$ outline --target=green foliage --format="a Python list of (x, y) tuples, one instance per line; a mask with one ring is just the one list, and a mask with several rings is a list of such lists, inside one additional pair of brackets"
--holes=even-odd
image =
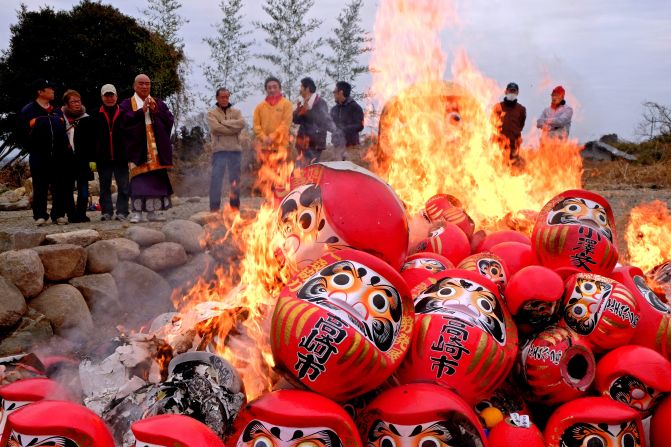
[(321, 26), (322, 21), (316, 18), (308, 19), (307, 14), (314, 5), (314, 0), (265, 0), (262, 8), (270, 18), (269, 22), (254, 22), (255, 26), (266, 33), (265, 42), (272, 47), (273, 51), (257, 54), (258, 58), (266, 62), (269, 67), (262, 67), (255, 69), (264, 78), (271, 75), (278, 77), (282, 83), (284, 94), (290, 99), (297, 96), (299, 80), (303, 77), (322, 72), (322, 58), (319, 52), (324, 43), (323, 37), (313, 38), (312, 34)]
[(222, 0), (219, 5), (223, 15), (222, 21), (215, 27), (217, 33), (215, 37), (209, 37), (204, 39), (210, 48), (212, 64), (204, 64), (204, 73), (210, 88), (211, 98), (219, 87), (226, 87), (231, 91), (233, 100), (237, 102), (244, 101), (254, 89), (254, 84), (249, 75), (250, 64), (249, 66), (250, 49), (255, 41), (246, 39), (251, 34), (251, 30), (244, 30), (242, 23), (243, 17), (241, 13), (243, 0)]
[(9, 46), (0, 57), (0, 139), (9, 138), (13, 129), (15, 114), (37, 95), (30, 86), (33, 80), (44, 77), (63, 86), (57, 90), (55, 105), (61, 104), (59, 95), (68, 87), (79, 91), (88, 110), (96, 110), (100, 104), (100, 87), (109, 82), (116, 86), (120, 99), (131, 95), (133, 80), (136, 74), (145, 73), (152, 78), (152, 95), (159, 97), (166, 97), (179, 89), (181, 84), (177, 72), (177, 68), (184, 56), (181, 50), (170, 45), (161, 37), (138, 24), (134, 18), (124, 15), (116, 8), (87, 0), (83, 0), (70, 11), (55, 11), (49, 7), (43, 7), (38, 11), (29, 11), (24, 5), (18, 12), (18, 22), (12, 26)]
[(351, 0), (344, 8), (338, 16), (338, 27), (333, 29), (334, 37), (327, 38), (326, 42), (333, 55), (324, 57), (326, 64), (325, 70), (327, 74), (334, 82), (343, 81), (352, 83), (358, 75), (368, 71), (367, 66), (358, 63), (359, 56), (371, 51), (370, 44), (372, 40), (361, 25), (361, 8), (364, 0)]

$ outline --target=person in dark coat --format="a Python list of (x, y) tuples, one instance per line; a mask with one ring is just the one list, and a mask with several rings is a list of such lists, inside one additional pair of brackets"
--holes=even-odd
[(336, 160), (345, 160), (345, 148), (360, 145), (359, 134), (364, 129), (364, 115), (363, 110), (359, 104), (351, 97), (352, 86), (348, 83), (343, 81), (336, 82), (334, 93), (335, 105), (331, 108), (330, 113), (332, 119), (335, 125), (340, 131), (339, 138), (332, 136), (332, 141), (336, 155)]
[(165, 221), (161, 211), (171, 207), (171, 196), (173, 192), (167, 171), (172, 167), (172, 146), (170, 137), (174, 121), (174, 117), (164, 102), (150, 96), (151, 84), (150, 78), (144, 74), (139, 74), (135, 79), (133, 87), (135, 91), (133, 97), (124, 100), (120, 105), (123, 116), (123, 127), (124, 141), (129, 162), (130, 178), (130, 195), (133, 214), (130, 219), (130, 223), (137, 223), (143, 220), (142, 212), (146, 212), (146, 216), (149, 221)]
[(118, 96), (115, 86), (111, 84), (105, 84), (101, 89), (102, 104), (98, 112), (95, 116), (96, 137), (95, 165), (99, 175), (100, 191), (101, 221), (111, 220), (114, 213), (111, 188), (113, 176), (116, 181), (117, 187), (116, 214), (115, 218), (123, 222), (128, 218), (129, 210), (129, 177), (128, 160), (123, 139), (122, 126), (123, 117), (120, 107), (117, 103)]
[(297, 157), (296, 166), (300, 168), (319, 161), (322, 152), (326, 147), (327, 130), (333, 134), (339, 133), (328, 112), (328, 107), (324, 99), (316, 93), (316, 85), (310, 77), (302, 78), (299, 92), (301, 97), (293, 114), (293, 122), (299, 125), (296, 140)]
[[(74, 155), (70, 173), (70, 187), (67, 199), (67, 211), (69, 223), (89, 222), (91, 220), (86, 215), (89, 194), (88, 181), (95, 179), (89, 165), (93, 159), (95, 143), (94, 123), (91, 117), (86, 111), (81, 99), (81, 95), (75, 90), (69, 89), (64, 94), (62, 111), (64, 115), (69, 147)], [(72, 188), (76, 182), (77, 200), (75, 205), (72, 195)]]
[(522, 131), (524, 127), (526, 119), (526, 108), (522, 105), (518, 103), (517, 97), (520, 89), (516, 83), (512, 82), (507, 85), (504, 99), (493, 107), (492, 120), (498, 131), (497, 140), (500, 146), (504, 148), (512, 165), (518, 165), (523, 162), (519, 154), (519, 149), (522, 142)]
[(68, 177), (61, 174), (67, 171), (72, 160), (72, 153), (68, 148), (68, 141), (65, 129), (65, 121), (61, 110), (49, 103), (55, 99), (55, 84), (45, 79), (41, 79), (33, 82), (33, 88), (36, 93), (36, 99), (22, 108), (17, 118), (16, 138), (19, 146), (29, 153), (29, 162), (33, 185), (33, 198), (32, 203), (33, 217), (37, 226), (45, 225), (50, 216), (47, 211), (48, 192), (51, 186), (52, 198), (51, 218), (54, 223), (67, 224), (66, 213), (67, 188), (69, 184)]

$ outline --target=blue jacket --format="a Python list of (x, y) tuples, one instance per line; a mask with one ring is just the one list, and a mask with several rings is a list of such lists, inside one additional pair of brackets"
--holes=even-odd
[(52, 106), (50, 110), (45, 109), (35, 101), (33, 101), (22, 108), (17, 119), (17, 141), (20, 147), (30, 153), (31, 156), (63, 156), (73, 153), (68, 147), (68, 140), (66, 132), (65, 121), (61, 110)]

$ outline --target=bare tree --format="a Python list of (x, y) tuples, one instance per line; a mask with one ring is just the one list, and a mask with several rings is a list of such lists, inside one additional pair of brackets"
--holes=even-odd
[(254, 85), (248, 74), (250, 70), (250, 49), (254, 42), (245, 38), (251, 34), (251, 30), (243, 30), (243, 18), (241, 11), (243, 0), (222, 0), (219, 5), (224, 17), (215, 28), (217, 32), (216, 37), (210, 37), (203, 39), (209, 46), (213, 63), (204, 65), (204, 74), (212, 92), (221, 87), (227, 87), (236, 101), (244, 101), (252, 91)]
[(642, 121), (638, 127), (638, 133), (651, 139), (659, 135), (667, 135), (671, 134), (671, 108), (668, 107), (655, 102), (646, 102), (642, 104), (644, 108)]
[(297, 87), (299, 79), (304, 76), (313, 75), (321, 70), (323, 60), (319, 52), (324, 42), (323, 37), (314, 38), (313, 33), (322, 25), (322, 20), (307, 17), (309, 11), (314, 5), (314, 0), (265, 0), (262, 8), (270, 18), (269, 22), (254, 22), (255, 26), (266, 33), (265, 42), (272, 47), (272, 51), (256, 54), (259, 59), (267, 63), (267, 67), (256, 67), (255, 71), (263, 77), (271, 75), (277, 76), (282, 81), (284, 94), (291, 99), (297, 95)]
[(344, 81), (352, 83), (358, 75), (368, 71), (367, 66), (359, 63), (360, 56), (371, 51), (370, 44), (372, 40), (368, 33), (364, 30), (361, 24), (361, 8), (364, 0), (350, 0), (337, 17), (338, 26), (332, 30), (335, 36), (327, 38), (326, 42), (332, 53), (332, 56), (325, 56), (327, 75), (334, 81)]

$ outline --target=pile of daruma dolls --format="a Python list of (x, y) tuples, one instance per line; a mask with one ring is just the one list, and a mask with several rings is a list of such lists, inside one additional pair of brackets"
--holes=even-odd
[[(671, 445), (671, 361), (671, 307), (647, 285), (645, 275), (638, 267), (619, 264), (612, 208), (604, 198), (587, 190), (569, 190), (556, 195), (539, 211), (531, 236), (513, 230), (479, 232), (456, 198), (439, 194), (428, 200), (420, 218), (410, 217), (392, 189), (373, 174), (348, 162), (314, 164), (293, 173), (290, 187), (278, 201), (278, 230), (284, 240), (278, 259), (294, 263), (295, 274), (279, 295), (268, 334), (276, 366), (285, 379), (283, 387), (244, 405), (225, 439), (220, 441), (204, 424), (182, 415), (156, 416), (133, 424), (138, 446), (319, 447), (495, 447), (514, 446), (537, 447), (665, 447)], [(61, 431), (30, 427), (28, 421), (41, 418), (44, 427), (56, 418), (45, 414), (66, 414), (46, 407), (69, 404), (43, 400), (8, 416), (13, 445), (36, 445), (32, 439), (66, 435)], [(97, 433), (91, 445), (112, 446)], [(7, 409), (7, 387), (0, 390)], [(409, 234), (419, 234), (424, 238), (412, 242)]]

